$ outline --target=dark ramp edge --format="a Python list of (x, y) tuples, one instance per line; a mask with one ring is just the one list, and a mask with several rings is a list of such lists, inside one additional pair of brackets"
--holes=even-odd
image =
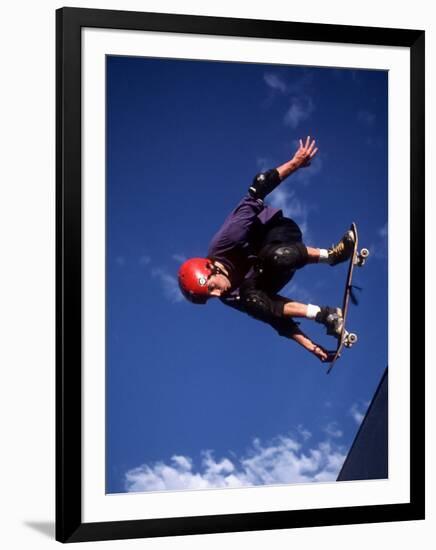
[(336, 481), (366, 480), (373, 479), (388, 479), (388, 367), (384, 373), (356, 436), (346, 459)]

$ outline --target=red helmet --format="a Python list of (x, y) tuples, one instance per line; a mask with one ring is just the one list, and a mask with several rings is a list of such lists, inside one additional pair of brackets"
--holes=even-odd
[(181, 291), (186, 298), (193, 303), (198, 304), (205, 304), (209, 297), (207, 282), (209, 277), (216, 272), (210, 259), (204, 258), (191, 258), (184, 262), (179, 269), (178, 274), (178, 281)]

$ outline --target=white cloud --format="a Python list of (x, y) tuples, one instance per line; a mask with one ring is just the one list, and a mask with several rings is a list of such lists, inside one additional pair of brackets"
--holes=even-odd
[(286, 93), (287, 91), (287, 86), (285, 82), (277, 75), (273, 73), (265, 73), (264, 76), (264, 80), (269, 87), (282, 93)]
[(307, 96), (303, 98), (301, 97), (293, 97), (291, 100), (291, 104), (286, 113), (284, 117), (284, 123), (290, 126), (295, 129), (299, 126), (300, 122), (308, 119), (314, 110), (314, 104), (311, 98)]
[[(181, 292), (178, 284), (177, 277), (171, 274), (165, 269), (161, 267), (153, 267), (153, 263), (151, 257), (145, 254), (140, 256), (138, 261), (140, 266), (144, 268), (152, 277), (158, 280), (164, 293), (164, 296), (169, 302), (176, 303), (184, 301), (184, 298)], [(173, 254), (172, 259), (181, 263), (186, 259), (182, 254)]]
[(183, 471), (188, 471), (192, 469), (192, 463), (191, 459), (188, 458), (181, 455), (175, 455), (172, 457), (172, 461)]
[(180, 290), (176, 276), (171, 275), (161, 268), (153, 268), (151, 272), (152, 276), (158, 279), (162, 286), (164, 293), (165, 298), (171, 302), (174, 303), (180, 302), (184, 300), (183, 296)]
[(303, 241), (307, 241), (309, 206), (304, 202), (298, 198), (294, 190), (289, 191), (283, 187), (277, 187), (270, 196), (269, 202), (273, 207), (281, 209), (284, 215), (294, 220), (299, 226), (303, 234)]
[(325, 426), (324, 430), (327, 435), (334, 438), (339, 438), (343, 436), (343, 432), (339, 428), (337, 423), (335, 422), (331, 422), (326, 426)]
[(364, 405), (356, 403), (354, 403), (351, 407), (349, 412), (355, 421), (357, 425), (361, 424), (364, 418), (368, 404), (368, 403), (364, 404)]
[[(172, 303), (178, 303), (184, 301), (184, 298), (181, 292), (178, 284), (177, 277), (171, 274), (165, 269), (161, 267), (153, 267), (153, 263), (151, 257), (148, 255), (144, 254), (138, 257), (138, 264), (145, 269), (146, 273), (150, 274), (160, 282), (165, 298)], [(119, 255), (115, 257), (115, 263), (122, 268), (126, 265), (127, 261), (124, 256)], [(182, 254), (172, 254), (172, 259), (182, 264), (187, 258)]]
[(172, 456), (169, 464), (158, 462), (151, 465), (144, 464), (125, 473), (125, 487), (128, 492), (135, 492), (221, 488), (263, 485), (288, 484), (302, 482), (335, 481), (345, 459), (344, 449), (336, 443), (328, 439), (310, 448), (305, 448), (304, 444), (311, 435), (300, 426), (298, 430), (303, 434), (303, 443), (289, 436), (279, 436), (264, 447), (259, 439), (254, 439), (251, 447), (243, 457), (230, 459), (226, 456), (216, 461), (211, 450), (202, 452), (200, 468), (196, 469), (191, 458), (179, 455)]
[(267, 104), (271, 103), (271, 100), (276, 96), (278, 92), (285, 95), (289, 98), (290, 104), (284, 116), (283, 120), (285, 124), (290, 126), (294, 129), (298, 127), (300, 123), (310, 117), (315, 107), (313, 100), (307, 92), (311, 85), (314, 76), (309, 72), (304, 72), (300, 77), (289, 82), (285, 82), (282, 78), (275, 73), (265, 73), (263, 76), (265, 82), (271, 91), (271, 95), (267, 101)]
[(277, 188), (271, 196), (270, 202), (274, 207), (282, 209), (285, 215), (304, 223), (307, 220), (308, 208), (306, 204), (298, 198), (295, 191), (289, 191), (284, 188)]
[(305, 429), (303, 425), (299, 425), (297, 428), (297, 429), (299, 433), (303, 438), (304, 441), (306, 441), (312, 437), (312, 433), (306, 429)]

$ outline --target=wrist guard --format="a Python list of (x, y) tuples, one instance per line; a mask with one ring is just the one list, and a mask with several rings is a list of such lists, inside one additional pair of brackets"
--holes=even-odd
[(253, 198), (258, 199), (263, 199), (279, 185), (281, 181), (278, 171), (275, 168), (270, 170), (257, 174), (253, 180), (252, 184), (249, 189), (249, 193)]

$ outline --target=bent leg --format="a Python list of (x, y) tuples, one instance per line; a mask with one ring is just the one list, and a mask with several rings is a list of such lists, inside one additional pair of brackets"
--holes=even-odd
[(318, 263), (320, 260), (320, 255), (321, 251), (319, 248), (307, 247), (308, 259), (307, 263)]
[(310, 304), (304, 304), (296, 302), (288, 302), (284, 304), (283, 311), (283, 317), (297, 317), (310, 319), (324, 325), (327, 329), (327, 334), (338, 336), (340, 334), (343, 326), (343, 319), (342, 310), (339, 308), (334, 308), (327, 306), (317, 306)]
[(309, 305), (297, 302), (291, 302), (285, 303), (283, 311), (283, 315), (286, 317), (294, 317), (307, 318)]
[(305, 266), (308, 262), (308, 255), (306, 246), (300, 242), (294, 243), (272, 243), (264, 247), (259, 253), (258, 286), (271, 294), (279, 292), (292, 278), (297, 270)]
[(266, 246), (260, 251), (259, 256), (263, 268), (275, 271), (294, 271), (303, 267), (308, 263), (308, 248), (301, 242), (297, 242), (293, 243), (272, 243)]
[(353, 252), (355, 239), (354, 234), (351, 230), (348, 230), (337, 244), (327, 249), (324, 249), (307, 247), (308, 255), (308, 263), (325, 263), (333, 266), (343, 262), (349, 259)]

